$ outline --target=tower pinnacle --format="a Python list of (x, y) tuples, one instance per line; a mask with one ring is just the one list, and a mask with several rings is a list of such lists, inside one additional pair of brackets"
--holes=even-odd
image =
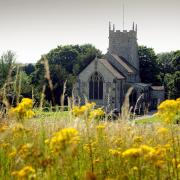
[(109, 32), (111, 29), (111, 22), (109, 20)]
[(115, 24), (113, 24), (113, 31), (115, 31)]
[(132, 29), (134, 32), (134, 21), (133, 23)]

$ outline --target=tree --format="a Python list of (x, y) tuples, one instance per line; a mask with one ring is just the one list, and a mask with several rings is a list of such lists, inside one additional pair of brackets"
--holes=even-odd
[(171, 98), (175, 99), (179, 97), (180, 97), (180, 71), (176, 71), (175, 73), (170, 74), (170, 73), (165, 75), (165, 85), (167, 92), (167, 98)]
[[(53, 93), (55, 96), (55, 103), (58, 104), (60, 103), (60, 99), (61, 95), (62, 95), (64, 82), (67, 80), (66, 88), (67, 90), (66, 92), (67, 96), (71, 96), (72, 92), (73, 85), (75, 82), (76, 77), (79, 72), (97, 56), (97, 57), (101, 57), (102, 55), (100, 51), (93, 46), (89, 44), (85, 44), (87, 45), (78, 45), (58, 46), (57, 48), (53, 49), (48, 53), (47, 52), (46, 57), (48, 60), (49, 68), (52, 82), (53, 84)], [(46, 74), (44, 66), (44, 58), (42, 58), (36, 63), (35, 67), (35, 71), (32, 74), (32, 84), (35, 85), (36, 89), (36, 94), (37, 100), (40, 96), (39, 93), (42, 92), (43, 86), (46, 85), (45, 93), (46, 97), (46, 100), (51, 101), (52, 99), (52, 93), (50, 88), (49, 87), (48, 82), (46, 77), (45, 79), (45, 74)]]
[(1, 57), (0, 58), (0, 86), (1, 88), (8, 79), (9, 78), (10, 78), (12, 73), (13, 67), (15, 63), (16, 57), (15, 58), (15, 53), (9, 50), (7, 52), (3, 53)]
[(162, 84), (165, 85), (165, 77), (167, 73), (172, 73), (175, 69), (173, 64), (173, 60), (174, 52), (167, 52), (163, 53), (157, 54), (157, 63), (160, 70), (159, 74), (159, 78)]
[(160, 82), (158, 78), (159, 72), (159, 68), (157, 62), (157, 57), (153, 49), (152, 48), (148, 48), (145, 46), (139, 46), (138, 51), (139, 58), (140, 62), (140, 73), (141, 81), (145, 83), (153, 83), (155, 85), (159, 84)]
[(31, 75), (35, 70), (35, 65), (30, 63), (25, 65), (24, 65), (22, 69), (27, 75)]
[(176, 98), (180, 96), (180, 75), (180, 51), (176, 51), (174, 52), (170, 52), (162, 53), (157, 55), (158, 57), (157, 62), (158, 60), (158, 65), (160, 69), (160, 73), (159, 75), (162, 83), (165, 87), (166, 95), (167, 98)]
[(176, 51), (175, 51), (173, 55), (173, 59), (172, 59), (174, 67), (175, 67), (175, 71), (180, 71), (180, 50)]

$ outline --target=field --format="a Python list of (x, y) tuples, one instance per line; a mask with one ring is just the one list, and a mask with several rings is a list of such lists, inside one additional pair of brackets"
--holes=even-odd
[[(176, 179), (180, 179), (180, 126), (174, 122), (172, 111), (168, 105), (172, 103), (166, 104), (160, 108), (160, 116), (158, 115), (148, 119), (144, 119), (136, 121), (129, 121), (125, 118), (121, 118), (117, 120), (110, 120), (104, 112), (100, 109), (94, 109), (94, 105), (89, 103), (82, 107), (74, 107), (71, 111), (59, 112), (43, 112), (39, 110), (34, 110), (33, 115), (31, 110), (26, 109), (23, 114), (19, 106), (12, 111), (17, 113), (10, 113), (9, 118), (2, 120), (0, 131), (0, 179), (79, 179), (85, 179), (89, 180), (102, 179), (133, 179), (131, 180), (140, 179)], [(177, 100), (173, 108), (179, 113), (179, 100)], [(164, 116), (170, 118), (163, 121)]]

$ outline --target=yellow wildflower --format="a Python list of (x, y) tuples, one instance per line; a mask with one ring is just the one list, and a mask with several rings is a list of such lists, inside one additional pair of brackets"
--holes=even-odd
[(2, 125), (4, 126), (0, 127), (0, 133), (5, 131), (9, 128), (8, 127), (7, 125)]
[(94, 119), (98, 119), (98, 120), (105, 115), (105, 112), (100, 108), (96, 109), (95, 109), (90, 112), (89, 118), (90, 120)]
[(179, 160), (174, 158), (172, 160), (173, 167), (174, 165), (175, 167), (179, 165), (178, 164)]
[(139, 148), (132, 148), (125, 150), (122, 154), (123, 157), (129, 157), (136, 158), (140, 156), (141, 154), (141, 149)]
[(5, 148), (11, 147), (10, 146), (10, 144), (8, 143), (2, 143), (1, 145), (0, 143), (0, 147)]
[(100, 162), (100, 159), (98, 158), (94, 160), (93, 163), (94, 164), (96, 164)]
[[(49, 145), (50, 149), (54, 152), (58, 152), (74, 145), (74, 146), (78, 143), (79, 139), (79, 134), (78, 136), (79, 132), (76, 129), (72, 128), (65, 128), (55, 133), (51, 139), (49, 139)], [(48, 140), (45, 141), (48, 143)]]
[(162, 127), (163, 128), (159, 128), (157, 131), (158, 134), (160, 134), (164, 135), (168, 133), (170, 131), (166, 128)]
[(143, 141), (143, 137), (141, 136), (135, 136), (134, 138), (134, 142), (137, 143), (141, 143)]
[(175, 100), (166, 100), (161, 103), (158, 107), (158, 112), (157, 114), (164, 122), (169, 123), (173, 123), (177, 121), (176, 117), (177, 118), (179, 115), (180, 117), (180, 103), (179, 99)]
[(36, 114), (32, 111), (33, 105), (32, 99), (27, 98), (23, 98), (21, 102), (19, 103), (17, 107), (13, 108), (10, 110), (10, 114), (15, 114), (15, 116), (16, 116), (18, 120), (22, 120), (26, 118), (31, 118)]
[(22, 145), (19, 150), (18, 153), (20, 156), (25, 157), (28, 155), (32, 146), (32, 144), (28, 143), (23, 145)]
[(114, 156), (121, 156), (122, 152), (121, 154), (121, 151), (114, 149), (109, 149), (109, 153), (113, 155)]
[(20, 123), (16, 123), (12, 128), (12, 132), (14, 133), (19, 132), (26, 130), (24, 126)]
[(135, 166), (131, 169), (134, 171), (138, 171), (138, 167), (136, 166)]
[(14, 150), (12, 152), (8, 154), (9, 159), (10, 158), (14, 158), (16, 156), (17, 152), (18, 151)]
[(155, 152), (155, 149), (149, 146), (145, 145), (141, 145), (140, 147), (143, 154), (151, 153)]
[(13, 176), (17, 176), (15, 177), (22, 178), (29, 177), (31, 175), (35, 175), (35, 169), (31, 167), (33, 166), (25, 166), (25, 167), (18, 171), (15, 171), (10, 174)]
[(161, 167), (162, 169), (165, 164), (165, 161), (161, 160), (158, 160), (155, 164), (156, 167), (161, 169)]
[(98, 129), (105, 129), (105, 125), (99, 125), (95, 127)]

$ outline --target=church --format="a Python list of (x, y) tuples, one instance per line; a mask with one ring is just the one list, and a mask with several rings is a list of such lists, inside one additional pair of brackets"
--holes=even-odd
[[(137, 25), (133, 24), (132, 29), (128, 31), (126, 30), (115, 30), (115, 25), (111, 26), (111, 23), (109, 23), (109, 47), (107, 52), (102, 59), (96, 58), (89, 63), (78, 75), (74, 90), (76, 99), (79, 104), (84, 104), (86, 100), (96, 103), (98, 107), (102, 107), (108, 112), (113, 111), (120, 112), (127, 90), (131, 87), (133, 87), (133, 90), (129, 98), (130, 105), (133, 109), (136, 105), (139, 109), (143, 110), (148, 109), (148, 110), (155, 109), (160, 102), (164, 100), (164, 86), (151, 86), (151, 84), (146, 84), (141, 82), (139, 71), (138, 45), (137, 40)], [(138, 99), (138, 104), (136, 103)]]

